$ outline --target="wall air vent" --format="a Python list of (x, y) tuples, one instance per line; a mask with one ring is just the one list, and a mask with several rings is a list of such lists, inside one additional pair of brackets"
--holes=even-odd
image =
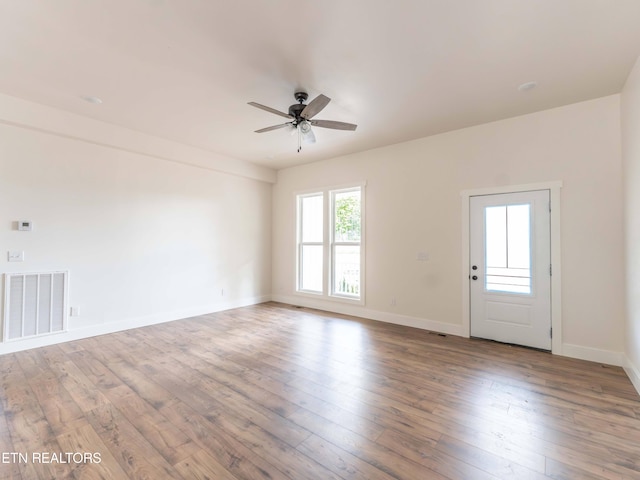
[(5, 289), (4, 332), (3, 341), (11, 341), (62, 332), (67, 329), (67, 319), (66, 308), (68, 272), (59, 272), (33, 273), (5, 273)]

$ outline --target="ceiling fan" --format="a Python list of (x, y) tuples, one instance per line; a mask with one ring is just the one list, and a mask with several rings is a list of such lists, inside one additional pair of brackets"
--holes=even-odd
[(319, 95), (308, 104), (303, 104), (308, 98), (308, 94), (303, 91), (296, 91), (294, 96), (298, 103), (290, 106), (287, 113), (266, 106), (255, 102), (248, 102), (248, 104), (255, 107), (275, 114), (290, 119), (289, 122), (260, 129), (254, 132), (261, 133), (283, 128), (290, 128), (292, 133), (298, 133), (298, 152), (300, 152), (302, 143), (315, 143), (315, 136), (311, 128), (313, 126), (332, 129), (356, 131), (357, 125), (343, 122), (328, 120), (316, 120), (312, 118), (324, 109), (331, 99), (322, 94)]

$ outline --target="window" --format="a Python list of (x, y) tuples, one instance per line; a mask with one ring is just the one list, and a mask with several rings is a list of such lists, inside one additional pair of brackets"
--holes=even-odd
[(323, 242), (324, 236), (323, 232), (324, 228), (323, 211), (324, 198), (322, 193), (301, 197), (299, 201), (299, 216), (300, 230), (299, 253), (300, 274), (299, 279), (299, 290), (313, 292), (322, 293), (323, 277), (323, 255), (324, 246)]
[(531, 253), (530, 204), (516, 205), (490, 206), (485, 208), (485, 232), (486, 258), (485, 287), (486, 291), (531, 294)]
[(364, 232), (362, 220), (364, 216), (363, 186), (329, 189), (297, 196), (297, 292), (362, 301), (363, 295), (363, 240)]

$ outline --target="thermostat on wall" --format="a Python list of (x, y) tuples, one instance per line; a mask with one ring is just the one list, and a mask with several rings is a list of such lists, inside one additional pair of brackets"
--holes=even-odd
[(30, 221), (18, 221), (18, 230), (23, 231), (31, 231), (33, 227), (33, 223)]

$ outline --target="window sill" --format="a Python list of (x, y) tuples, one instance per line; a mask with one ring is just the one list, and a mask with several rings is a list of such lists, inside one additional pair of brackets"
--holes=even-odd
[(345, 304), (358, 305), (364, 306), (365, 304), (364, 298), (355, 298), (346, 296), (334, 295), (329, 295), (321, 293), (316, 293), (305, 291), (296, 291), (293, 293), (297, 296), (311, 298), (328, 302), (337, 302)]

